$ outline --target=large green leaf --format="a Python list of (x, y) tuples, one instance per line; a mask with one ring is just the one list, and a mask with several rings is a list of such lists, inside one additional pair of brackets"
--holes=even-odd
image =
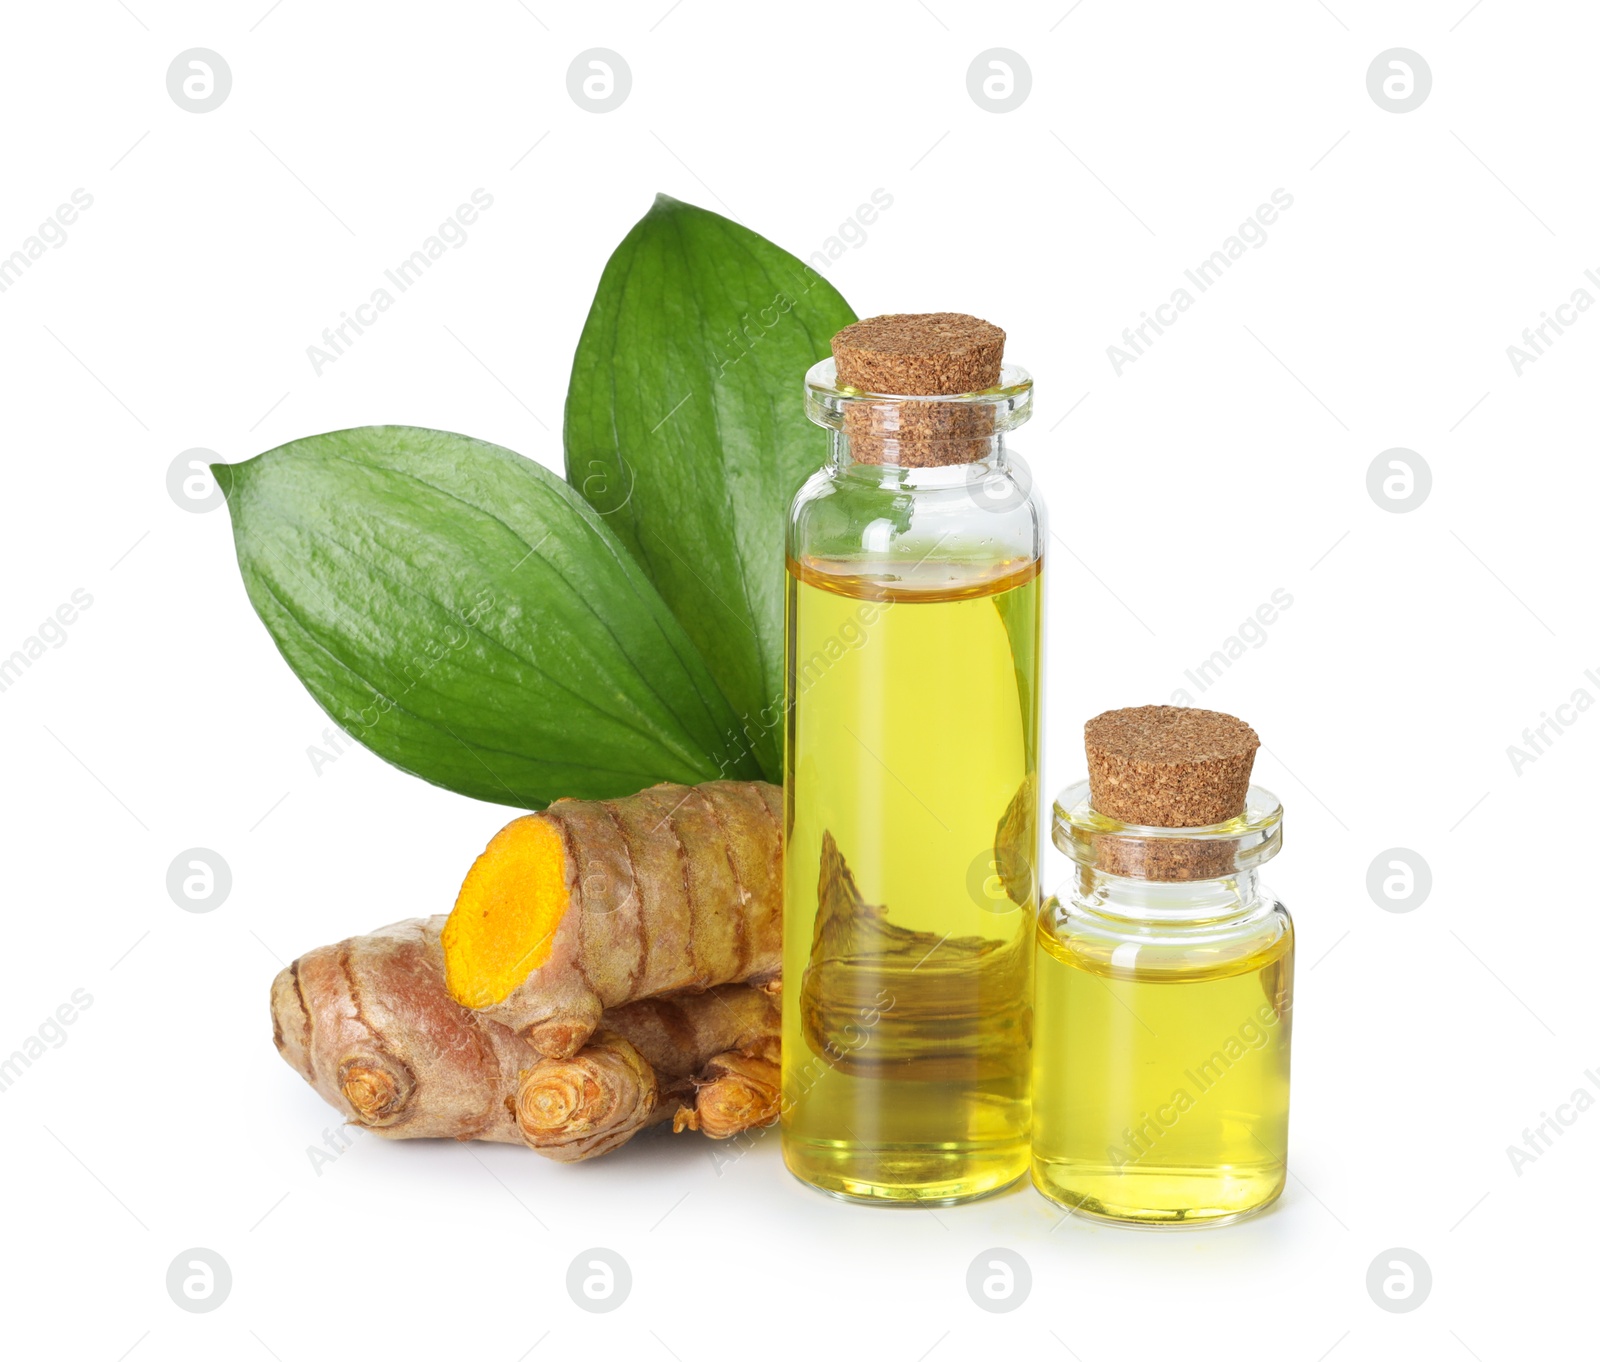
[(808, 366), (828, 354), (831, 335), (856, 319), (841, 295), (814, 271), (764, 238), (716, 214), (661, 196), (608, 261), (576, 353), (565, 412), (566, 473), (631, 549), (710, 665), (769, 778), (779, 778), (783, 640), (784, 529), (787, 506), (798, 486), (826, 459), (826, 435), (803, 416), (801, 381)]
[(386, 760), (443, 787), (481, 799), (536, 809), (558, 796), (614, 797), (662, 780), (690, 781), (758, 775), (754, 760), (729, 745), (736, 720), (699, 655), (650, 582), (592, 509), (559, 477), (506, 449), (463, 436), (407, 426), (357, 428), (294, 441), (243, 463), (214, 467), (231, 509), (238, 558), (249, 597), (291, 667), (335, 722)]

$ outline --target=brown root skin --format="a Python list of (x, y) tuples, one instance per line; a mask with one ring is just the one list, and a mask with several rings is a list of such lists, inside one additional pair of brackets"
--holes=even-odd
[(697, 1123), (682, 1123), (684, 1112), (695, 1113), (699, 1081), (716, 1067), (728, 1046), (770, 1047), (775, 1056), (782, 1017), (772, 999), (759, 989), (729, 984), (697, 995), (644, 1000), (605, 1013), (605, 1025), (575, 1057), (542, 1059), (521, 1075), (516, 1106), (517, 1121), (530, 1145), (554, 1158), (571, 1161), (610, 1151), (648, 1126), (672, 1117), (674, 1131), (700, 1128)]
[(695, 1081), (696, 1097), (694, 1106), (681, 1108), (674, 1120), (674, 1131), (697, 1130), (714, 1139), (726, 1139), (750, 1129), (772, 1125), (781, 1112), (781, 1082), (778, 1041), (774, 1038), (749, 1050), (729, 1052), (712, 1058)]
[(688, 994), (670, 998), (642, 1000), (607, 1013), (607, 1026), (627, 1040), (658, 1073), (669, 1078), (691, 1078), (700, 1072), (713, 1058), (726, 1051), (776, 1044), (782, 1020), (777, 1002), (764, 991), (743, 985), (725, 985), (700, 994)]
[(278, 975), (271, 992), (275, 1042), (286, 1061), (347, 1119), (392, 1139), (441, 1137), (523, 1143), (560, 1162), (583, 1160), (619, 1147), (641, 1129), (671, 1118), (697, 1101), (694, 1079), (730, 1048), (777, 1045), (779, 1010), (768, 993), (739, 983), (698, 994), (642, 1001), (604, 1013), (604, 1029), (571, 1059), (541, 1059), (519, 1034), (453, 1001), (445, 986), (440, 934), (444, 917), (400, 922), (374, 933), (310, 952)]
[(272, 987), (273, 1032), (283, 1057), (345, 1118), (391, 1138), (456, 1138), (521, 1143), (523, 1137), (500, 1095), (514, 1086), (517, 1073), (535, 1058), (524, 1039), (456, 1004), (444, 989), (438, 940), (444, 917), (403, 921), (369, 934), (308, 952), (279, 974)]
[(521, 1074), (515, 1108), (517, 1123), (529, 1145), (557, 1161), (578, 1161), (612, 1150), (675, 1107), (664, 1103), (654, 1070), (631, 1044), (610, 1030), (603, 1029), (572, 1059), (542, 1059)]
[(781, 791), (765, 782), (717, 782), (694, 786), (661, 784), (624, 799), (605, 801), (558, 800), (543, 812), (506, 825), (470, 870), (443, 936), (448, 981), (452, 997), (525, 1035), (542, 1057), (572, 1057), (589, 1040), (605, 1011), (645, 999), (732, 983), (766, 983), (776, 978), (781, 966)]

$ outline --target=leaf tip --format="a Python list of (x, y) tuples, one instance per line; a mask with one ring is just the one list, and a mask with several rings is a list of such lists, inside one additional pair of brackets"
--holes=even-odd
[(232, 502), (238, 474), (243, 465), (218, 461), (208, 466), (217, 486), (227, 501)]
[(684, 201), (675, 198), (662, 192), (657, 192), (651, 207), (649, 215), (666, 214), (680, 211), (694, 207)]

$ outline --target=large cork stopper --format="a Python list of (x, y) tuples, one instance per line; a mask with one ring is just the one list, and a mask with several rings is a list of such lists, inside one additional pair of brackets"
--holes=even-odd
[(841, 330), (831, 342), (839, 385), (884, 399), (851, 403), (844, 412), (844, 429), (851, 442), (851, 455), (860, 462), (920, 467), (968, 463), (986, 457), (994, 430), (994, 412), (988, 405), (894, 400), (972, 394), (999, 384), (1006, 335), (999, 327), (963, 313), (890, 314), (866, 319)]
[[(1227, 714), (1200, 709), (1157, 705), (1108, 711), (1085, 724), (1091, 805), (1096, 812), (1123, 823), (1159, 828), (1203, 828), (1244, 815), (1258, 736), (1248, 724)], [(1108, 873), (1162, 881), (1185, 881), (1229, 874), (1237, 847), (1234, 842), (1108, 836), (1099, 840), (1097, 866)]]

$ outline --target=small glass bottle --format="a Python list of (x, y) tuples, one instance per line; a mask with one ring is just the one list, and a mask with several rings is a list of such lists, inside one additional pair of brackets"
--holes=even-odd
[(989, 1194), (1027, 1171), (1032, 934), (1036, 918), (1039, 683), (1044, 515), (1005, 439), (1030, 414), (1032, 382), (1022, 369), (1001, 365), (1002, 331), (971, 318), (940, 314), (869, 319), (835, 337), (833, 359), (806, 375), (807, 414), (832, 432), (830, 461), (795, 496), (788, 528), (782, 1147), (787, 1165), (800, 1179), (838, 1196), (874, 1203), (941, 1205)]
[[(1237, 785), (1241, 812), (1207, 826), (1179, 827), (1124, 822), (1099, 810), (1089, 780), (1065, 788), (1053, 808), (1053, 843), (1072, 860), (1070, 887), (1041, 910), (1035, 994), (1032, 1179), (1045, 1196), (1079, 1213), (1137, 1225), (1226, 1224), (1262, 1210), (1280, 1195), (1286, 1175), (1294, 931), (1287, 910), (1259, 885), (1256, 871), (1281, 848), (1281, 804), (1269, 791), (1248, 784), (1249, 757)], [(1181, 788), (1194, 772), (1144, 767), (1150, 788)], [(1172, 715), (1206, 715), (1207, 711), (1169, 710)]]

